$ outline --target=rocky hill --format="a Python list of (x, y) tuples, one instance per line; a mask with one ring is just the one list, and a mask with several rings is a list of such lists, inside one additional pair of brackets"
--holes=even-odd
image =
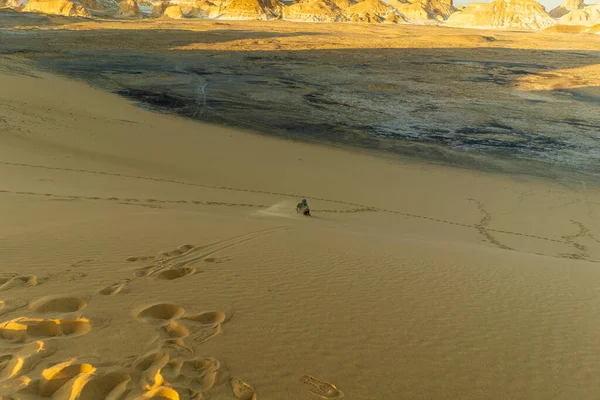
[(140, 16), (140, 10), (136, 0), (121, 0), (119, 3), (118, 8), (116, 12), (117, 16), (127, 18), (135, 18)]
[(176, 19), (180, 19), (184, 18), (184, 13), (182, 10), (181, 6), (177, 5), (169, 5), (164, 10), (162, 15), (169, 18)]
[(600, 3), (596, 3), (591, 5), (576, 9), (573, 10), (559, 19), (559, 23), (565, 25), (574, 25), (591, 26), (595, 25), (600, 24)]
[(543, 29), (553, 25), (557, 22), (545, 11), (545, 8), (534, 0), (495, 0), (490, 3), (473, 3), (469, 5), (462, 11), (452, 14), (447, 22), (448, 25), (457, 27), (502, 29), (533, 30)]
[(343, 9), (339, 7), (333, 2), (329, 0), (301, 0), (288, 6), (283, 9), (282, 18), (287, 20), (296, 21), (319, 22), (345, 22), (348, 20)]
[(435, 19), (435, 18), (424, 6), (420, 1), (416, 1), (411, 3), (405, 0), (391, 0), (387, 3), (399, 12), (406, 17), (409, 21), (414, 22), (420, 22), (431, 21)]
[(242, 20), (259, 20), (276, 19), (280, 17), (284, 6), (279, 0), (229, 0), (220, 11), (218, 17), (219, 19)]
[(442, 0), (389, 0), (388, 3), (411, 22), (427, 22), (444, 21), (452, 14), (458, 10), (453, 6), (452, 1)]
[(342, 22), (444, 24), (455, 27), (471, 28), (533, 30), (545, 29), (554, 25), (591, 27), (600, 24), (600, 3), (585, 6), (582, 0), (568, 0), (551, 11), (552, 17), (536, 0), (495, 0), (490, 3), (472, 3), (465, 7), (456, 8), (451, 0), (295, 0), (285, 2), (278, 0), (138, 0), (100, 0), (0, 0), (0, 3), (19, 11), (86, 17), (101, 16), (112, 16), (120, 18), (164, 17), (176, 19), (191, 18), (238, 20), (260, 20), (281, 19), (293, 21), (320, 22)]
[(397, 15), (397, 12), (394, 8), (380, 0), (365, 0), (348, 7), (345, 11), (346, 17), (352, 22), (368, 22), (370, 23), (385, 22), (389, 15), (393, 17), (393, 15)]
[(573, 10), (579, 9), (584, 7), (584, 0), (566, 0), (563, 4), (553, 9), (549, 13), (549, 15), (554, 18), (560, 18), (568, 13)]
[(198, 0), (193, 3), (190, 13), (188, 15), (189, 17), (198, 18), (218, 18), (222, 6), (208, 0)]
[(32, 12), (68, 16), (89, 17), (91, 16), (87, 9), (77, 2), (69, 0), (29, 0), (29, 1), (22, 11), (27, 12)]

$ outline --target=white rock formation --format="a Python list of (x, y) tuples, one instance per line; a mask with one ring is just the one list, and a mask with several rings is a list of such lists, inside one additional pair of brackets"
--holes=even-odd
[(282, 16), (283, 19), (294, 21), (321, 22), (343, 22), (347, 21), (344, 11), (335, 4), (329, 0), (302, 0), (287, 6), (283, 9)]
[(441, 20), (445, 20), (449, 18), (452, 14), (456, 12), (456, 9), (453, 5), (452, 0), (421, 0), (422, 5), (427, 11), (433, 15), (435, 19)]
[(404, 0), (391, 0), (387, 3), (399, 12), (406, 17), (409, 21), (414, 22), (421, 22), (433, 20), (435, 19), (423, 5), (420, 1), (418, 1), (411, 3)]
[(238, 20), (259, 20), (276, 19), (280, 17), (284, 6), (279, 0), (230, 0), (222, 7), (218, 16), (219, 19)]
[(135, 18), (140, 16), (140, 10), (136, 0), (121, 0), (118, 7), (117, 11), (117, 15), (121, 17), (128, 18)]
[(222, 6), (218, 5), (211, 1), (207, 0), (196, 0), (192, 5), (191, 11), (187, 15), (191, 17), (202, 18), (216, 18), (220, 15)]
[(528, 30), (535, 30), (547, 28), (557, 23), (545, 10), (543, 6), (534, 0), (495, 0), (490, 3), (472, 3), (463, 10), (452, 14), (447, 21), (447, 25), (456, 27), (475, 28), (507, 29)]
[(152, 5), (151, 16), (154, 17), (159, 17), (163, 15), (165, 10), (169, 5), (170, 3), (167, 1), (160, 1), (158, 2), (157, 2)]
[(363, 22), (376, 23), (385, 21), (389, 14), (397, 15), (398, 13), (393, 7), (380, 0), (365, 0), (348, 7), (345, 11), (346, 17), (353, 22)]
[(409, 20), (413, 22), (440, 21), (445, 20), (457, 10), (453, 5), (452, 0), (390, 0), (388, 3)]
[(575, 9), (570, 12), (559, 19), (559, 24), (566, 25), (575, 25), (592, 26), (600, 24), (600, 3), (596, 3), (579, 9)]
[(59, 15), (68, 16), (90, 17), (90, 13), (79, 3), (69, 0), (29, 0), (27, 4), (22, 11), (25, 12), (30, 12)]
[(342, 10), (345, 10), (356, 3), (356, 1), (352, 0), (331, 0), (329, 1)]
[(163, 16), (174, 19), (180, 19), (184, 18), (184, 14), (180, 6), (178, 5), (170, 5), (165, 8), (165, 9), (163, 13)]
[(549, 13), (549, 15), (554, 18), (560, 18), (573, 10), (579, 9), (584, 7), (584, 0), (566, 0), (563, 4), (553, 9)]

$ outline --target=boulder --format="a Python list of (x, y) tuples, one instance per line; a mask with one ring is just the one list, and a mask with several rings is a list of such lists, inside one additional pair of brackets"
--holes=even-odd
[(135, 18), (140, 16), (140, 12), (139, 7), (136, 0), (121, 0), (118, 7), (117, 11), (117, 15), (121, 17), (128, 18)]

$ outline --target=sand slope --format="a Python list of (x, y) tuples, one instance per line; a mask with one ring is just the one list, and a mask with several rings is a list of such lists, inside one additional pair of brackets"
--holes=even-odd
[[(57, 399), (188, 398), (201, 392), (209, 399), (276, 399), (345, 398), (356, 399), (429, 398), (594, 399), (600, 387), (598, 288), (600, 252), (597, 209), (600, 198), (597, 190), (583, 182), (569, 181), (561, 184), (395, 161), (362, 154), (268, 138), (149, 113), (113, 95), (34, 70), (15, 59), (0, 59), (0, 174), (0, 205), (3, 209), (0, 295), (1, 396)], [(308, 196), (315, 217), (298, 217), (293, 208), (300, 196)]]

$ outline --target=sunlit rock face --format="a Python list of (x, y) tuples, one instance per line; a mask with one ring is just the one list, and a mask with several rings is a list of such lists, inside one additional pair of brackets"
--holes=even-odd
[(23, 12), (31, 12), (69, 16), (90, 17), (88, 10), (79, 3), (69, 0), (30, 0), (23, 9)]
[(579, 9), (584, 7), (584, 0), (566, 0), (563, 4), (553, 9), (549, 13), (549, 15), (554, 18), (560, 18), (573, 10)]
[(181, 7), (178, 5), (171, 5), (167, 7), (166, 7), (163, 13), (163, 16), (174, 19), (180, 19), (184, 18), (184, 14)]
[(283, 19), (295, 21), (320, 22), (345, 22), (347, 19), (342, 8), (338, 7), (334, 2), (327, 0), (301, 0), (284, 8), (282, 15)]
[(410, 22), (416, 23), (427, 22), (444, 21), (457, 10), (452, 3), (452, 1), (428, 0), (391, 0), (387, 3), (393, 7)]
[(600, 3), (596, 3), (583, 8), (575, 9), (570, 12), (559, 19), (559, 23), (565, 25), (575, 25), (592, 26), (600, 24)]
[(447, 22), (448, 25), (457, 27), (478, 28), (509, 29), (537, 30), (547, 28), (557, 23), (545, 10), (542, 5), (533, 0), (496, 0), (490, 3), (473, 3), (468, 6), (462, 11), (452, 14)]
[(135, 18), (140, 16), (140, 10), (136, 0), (121, 0), (118, 7), (117, 11), (117, 15), (121, 17), (128, 18)]
[(376, 23), (385, 21), (389, 14), (396, 14), (397, 12), (394, 8), (380, 0), (366, 0), (353, 5), (346, 9), (346, 17), (353, 22), (363, 22)]
[(279, 0), (230, 0), (222, 6), (217, 16), (219, 19), (236, 20), (261, 20), (276, 19), (280, 18), (284, 6)]

